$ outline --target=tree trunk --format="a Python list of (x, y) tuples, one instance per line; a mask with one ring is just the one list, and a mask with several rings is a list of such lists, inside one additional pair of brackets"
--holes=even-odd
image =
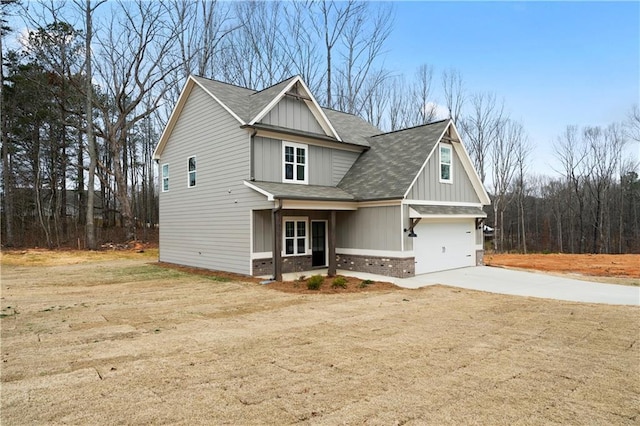
[(95, 193), (94, 189), (95, 181), (95, 173), (97, 165), (97, 153), (93, 129), (93, 102), (92, 95), (93, 91), (92, 80), (91, 45), (92, 31), (91, 12), (91, 0), (86, 0), (86, 37), (85, 41), (86, 83), (86, 126), (87, 144), (90, 163), (89, 162), (87, 193), (86, 224), (86, 247), (91, 250), (95, 250), (97, 246), (94, 219), (94, 203)]
[(3, 182), (3, 189), (4, 213), (5, 233), (3, 241), (5, 246), (11, 247), (14, 243), (13, 220), (13, 209), (14, 211), (13, 198), (12, 171), (10, 165), (9, 156), (8, 139), (5, 135), (4, 126), (3, 86), (4, 87), (3, 77), (4, 63), (3, 65), (2, 34), (0, 34), (0, 142), (2, 146)]

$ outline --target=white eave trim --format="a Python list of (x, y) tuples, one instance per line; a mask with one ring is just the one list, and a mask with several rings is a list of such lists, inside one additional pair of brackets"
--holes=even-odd
[(254, 185), (247, 181), (243, 181), (244, 185), (266, 196), (268, 201), (273, 201), (275, 200), (274, 195)]
[(484, 204), (477, 202), (479, 203), (467, 202), (446, 201), (424, 200), (420, 200), (404, 199), (401, 204), (409, 205), (411, 204), (416, 205), (439, 206), (454, 206), (471, 207), (475, 207), (482, 208)]
[(437, 219), (446, 219), (479, 218), (486, 218), (487, 216), (485, 212), (482, 216), (475, 214), (422, 214), (418, 212), (411, 207), (409, 210), (409, 217), (412, 218)]
[(295, 84), (299, 82), (305, 91), (310, 101), (305, 100), (305, 102), (316, 119), (327, 135), (332, 136), (342, 143), (341, 138), (335, 130), (310, 91), (309, 89), (300, 76), (296, 76), (292, 81), (283, 88), (280, 93), (271, 100), (267, 106), (254, 117), (248, 124), (253, 125), (263, 119), (266, 114), (280, 101), (291, 88)]
[(195, 79), (191, 76), (188, 78), (193, 79), (193, 81), (209, 95), (221, 106), (231, 115), (242, 125), (246, 125), (246, 123), (234, 112), (225, 104), (205, 87), (201, 84)]
[[(472, 163), (469, 155), (463, 143), (461, 142), (453, 144), (455, 150), (460, 160), (470, 179), (471, 183), (475, 190), (480, 200), (483, 205), (490, 205), (491, 203), (490, 199), (475, 168)], [(458, 141), (462, 141), (462, 140), (453, 120), (449, 123), (457, 137)]]

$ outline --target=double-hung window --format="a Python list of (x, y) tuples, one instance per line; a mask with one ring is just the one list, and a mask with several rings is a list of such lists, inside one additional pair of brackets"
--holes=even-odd
[(196, 185), (196, 158), (197, 157), (193, 156), (188, 158), (188, 187), (195, 187)]
[(306, 184), (308, 183), (308, 146), (304, 144), (300, 144), (289, 142), (283, 142), (283, 182)]
[(162, 167), (162, 192), (167, 192), (169, 189), (169, 164), (163, 164)]
[(440, 182), (445, 183), (452, 183), (452, 147), (448, 145), (440, 145), (439, 151), (440, 173)]
[(306, 254), (307, 240), (307, 218), (284, 218), (284, 255), (297, 255)]

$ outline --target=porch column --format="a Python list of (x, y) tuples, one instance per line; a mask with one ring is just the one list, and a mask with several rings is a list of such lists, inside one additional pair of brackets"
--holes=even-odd
[(329, 237), (328, 260), (328, 276), (335, 276), (337, 271), (336, 252), (336, 210), (331, 210), (329, 218)]
[(277, 281), (282, 281), (282, 258), (281, 254), (282, 250), (282, 211), (280, 207), (273, 209), (272, 221), (273, 237), (272, 249), (273, 269), (273, 278)]

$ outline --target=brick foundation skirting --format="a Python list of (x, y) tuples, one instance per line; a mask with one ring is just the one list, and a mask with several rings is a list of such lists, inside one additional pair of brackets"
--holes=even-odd
[(484, 250), (476, 250), (476, 266), (479, 266), (484, 265)]
[[(407, 277), (415, 276), (415, 261), (414, 257), (404, 258), (380, 257), (373, 256), (349, 255), (338, 254), (336, 257), (338, 269), (369, 273), (402, 278)], [(311, 261), (311, 256), (293, 256), (291, 257), (283, 257), (283, 273), (299, 272), (312, 270)], [(273, 262), (272, 258), (252, 260), (254, 275), (273, 275)]]
[(356, 255), (337, 254), (337, 268), (341, 269), (369, 273), (400, 278), (411, 277), (415, 275), (415, 257), (401, 258), (383, 257)]

